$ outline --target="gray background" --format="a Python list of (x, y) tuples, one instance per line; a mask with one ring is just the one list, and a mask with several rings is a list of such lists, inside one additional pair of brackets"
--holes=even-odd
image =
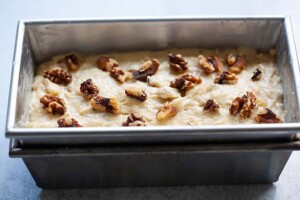
[(36, 0), (0, 0), (0, 77), (1, 93), (0, 104), (1, 108), (0, 117), (0, 126), (2, 133), (0, 137), (0, 199), (84, 199), (174, 199), (251, 199), (275, 199), (279, 200), (286, 199), (300, 199), (300, 152), (294, 152), (284, 170), (278, 182), (270, 185), (250, 185), (216, 186), (172, 187), (134, 188), (114, 188), (92, 189), (80, 190), (76, 189), (70, 190), (42, 190), (36, 187), (34, 182), (22, 161), (19, 159), (12, 159), (8, 158), (8, 141), (4, 136), (4, 127), (6, 115), (8, 92), (16, 28), (18, 19), (33, 19), (60, 18), (64, 17), (71, 18), (107, 17), (162, 16), (221, 15), (289, 15), (292, 19), (296, 44), (299, 51), (300, 45), (300, 4), (295, 0), (287, 0), (283, 1), (277, 0), (262, 0), (244, 1), (240, 0), (232, 1), (228, 0), (224, 1), (211, 1), (213, 0), (199, 1), (184, 0), (178, 1), (168, 1), (158, 0), (136, 1), (130, 0), (122, 1), (108, 0), (104, 1), (88, 0), (84, 1), (54, 0), (50, 1)]

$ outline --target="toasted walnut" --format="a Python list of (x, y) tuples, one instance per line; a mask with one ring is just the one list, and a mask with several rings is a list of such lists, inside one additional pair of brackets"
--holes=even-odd
[(174, 117), (177, 113), (177, 110), (175, 106), (173, 106), (167, 102), (161, 107), (160, 107), (156, 115), (156, 119), (160, 121), (162, 120), (166, 120), (172, 118), (170, 117)]
[(114, 79), (122, 83), (123, 83), (128, 79), (128, 75), (125, 71), (118, 67), (115, 67), (111, 69), (110, 74)]
[(216, 100), (212, 99), (209, 99), (206, 103), (204, 107), (204, 112), (209, 112), (218, 111), (220, 107), (218, 103), (217, 104)]
[(81, 82), (80, 89), (81, 93), (83, 94), (84, 98), (88, 99), (92, 99), (90, 98), (97, 96), (99, 92), (99, 90), (96, 85), (93, 84), (92, 79), (87, 79), (87, 80), (82, 83)]
[(93, 109), (98, 111), (107, 112), (111, 113), (116, 114), (120, 113), (120, 109), (118, 101), (114, 98), (107, 98), (99, 96), (97, 96), (92, 98), (90, 103)]
[(41, 102), (44, 106), (43, 108), (47, 111), (53, 114), (57, 114), (55, 113), (62, 115), (66, 112), (65, 104), (64, 100), (58, 97), (48, 94), (47, 94), (40, 98), (40, 104)]
[(48, 71), (45, 71), (43, 75), (43, 77), (48, 79), (52, 82), (59, 84), (61, 84), (61, 83), (66, 85), (70, 83), (72, 80), (72, 75), (60, 68), (59, 68)]
[(238, 80), (238, 76), (236, 74), (232, 73), (229, 71), (225, 71), (221, 73), (215, 78), (214, 83), (221, 84), (236, 84)]
[(202, 79), (197, 77), (195, 77), (190, 74), (185, 74), (177, 78), (173, 81), (171, 81), (170, 86), (170, 87), (177, 88), (180, 93), (184, 96), (186, 91), (189, 89), (193, 88), (196, 85), (201, 83), (202, 81)]
[(66, 64), (69, 68), (71, 71), (75, 71), (78, 70), (81, 64), (81, 63), (78, 56), (74, 54), (73, 54), (66, 56), (65, 59)]
[(177, 72), (183, 72), (187, 70), (188, 69), (188, 65), (187, 65), (188, 63), (184, 57), (180, 54), (175, 54), (171, 53), (167, 56), (169, 57), (169, 61), (171, 69)]
[(234, 115), (235, 117), (238, 113), (242, 119), (245, 119), (251, 117), (252, 111), (256, 106), (256, 99), (255, 95), (251, 92), (247, 92), (247, 94), (240, 97), (235, 98), (232, 102), (232, 104), (229, 110), (230, 114)]
[(262, 72), (257, 68), (256, 69), (253, 73), (253, 76), (251, 77), (252, 81), (256, 81), (261, 79), (262, 75)]
[(81, 127), (83, 126), (79, 124), (78, 121), (73, 118), (69, 117), (62, 117), (58, 119), (57, 122), (58, 126), (61, 127)]
[(111, 71), (114, 67), (118, 67), (119, 65), (119, 63), (114, 59), (102, 56), (103, 57), (101, 57), (97, 60), (97, 64), (98, 68), (104, 71)]
[(253, 118), (259, 123), (279, 123), (282, 121), (277, 117), (278, 116), (269, 109), (267, 108), (263, 108), (265, 109), (260, 110), (259, 114), (258, 114)]
[(133, 72), (133, 76), (135, 80), (137, 80), (145, 82), (147, 81), (147, 77), (150, 76), (154, 75), (157, 70), (158, 70), (160, 62), (156, 59), (152, 59), (150, 62), (150, 60), (144, 63), (143, 64), (139, 70)]
[(241, 71), (245, 68), (247, 63), (245, 58), (242, 56), (240, 56), (232, 53), (228, 55), (227, 59), (227, 63), (229, 66), (229, 68), (230, 72), (238, 74), (242, 72)]
[(147, 126), (147, 124), (143, 117), (144, 116), (139, 115), (141, 114), (135, 113), (131, 113), (128, 117), (125, 123), (124, 121), (122, 124), (122, 126)]
[(202, 55), (199, 55), (198, 60), (199, 58), (199, 64), (205, 72), (207, 74), (209, 74), (215, 71), (221, 71), (222, 67), (223, 69), (223, 64), (217, 56), (206, 57)]
[(139, 89), (135, 88), (129, 88), (125, 90), (126, 95), (132, 98), (134, 98), (138, 100), (143, 102), (146, 101), (147, 97), (147, 95), (144, 90)]

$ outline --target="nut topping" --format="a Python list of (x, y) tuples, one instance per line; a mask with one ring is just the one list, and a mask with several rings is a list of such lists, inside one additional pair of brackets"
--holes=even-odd
[(202, 55), (199, 55), (198, 60), (199, 58), (199, 65), (202, 67), (206, 74), (209, 74), (215, 71), (218, 72), (219, 70), (220, 72), (223, 67), (223, 64), (217, 56), (206, 57)]
[(188, 68), (187, 63), (188, 65), (188, 63), (184, 57), (180, 54), (175, 54), (171, 53), (167, 56), (169, 57), (169, 61), (171, 69), (177, 72), (183, 72), (187, 70)]
[(79, 124), (78, 121), (73, 118), (69, 117), (63, 118), (65, 117), (62, 117), (58, 119), (57, 122), (58, 126), (61, 127), (81, 127), (83, 126)]
[(80, 89), (81, 93), (83, 94), (84, 98), (89, 99), (90, 99), (98, 95), (99, 91), (99, 90), (96, 85), (93, 84), (92, 79), (87, 79), (87, 80), (82, 83), (81, 82)]
[(79, 59), (77, 55), (73, 54), (66, 56), (65, 59), (66, 64), (69, 68), (71, 71), (75, 71), (78, 70), (81, 64)]
[(160, 62), (156, 59), (152, 59), (150, 62), (150, 60), (144, 63), (143, 64), (139, 70), (133, 72), (133, 76), (135, 80), (144, 81), (142, 82), (147, 82), (147, 77), (150, 76), (154, 75), (157, 70), (158, 70)]
[(245, 68), (247, 63), (245, 58), (242, 56), (240, 56), (232, 53), (228, 55), (227, 59), (227, 63), (229, 66), (229, 68), (230, 72), (238, 74), (242, 72), (241, 71)]
[(90, 103), (93, 109), (99, 111), (103, 112), (107, 112), (111, 113), (116, 114), (120, 113), (120, 109), (118, 101), (114, 98), (107, 98), (100, 96), (96, 96), (91, 99)]
[(142, 102), (143, 102), (147, 99), (147, 95), (144, 90), (142, 90), (134, 88), (129, 88), (125, 90), (126, 95), (132, 98), (134, 98)]
[(206, 103), (204, 107), (204, 112), (211, 112), (218, 111), (220, 107), (218, 103), (213, 99), (209, 99)]
[(47, 94), (40, 98), (40, 104), (41, 102), (44, 106), (43, 108), (47, 111), (53, 114), (57, 114), (55, 113), (62, 115), (66, 112), (65, 104), (64, 100), (58, 97), (48, 94)]
[(45, 71), (43, 75), (43, 77), (48, 79), (52, 82), (59, 84), (63, 83), (64, 84), (66, 85), (70, 83), (72, 79), (72, 75), (60, 68), (56, 69), (54, 69), (49, 71)]
[(167, 102), (161, 107), (160, 107), (156, 115), (156, 119), (160, 121), (169, 119), (173, 117), (177, 114), (177, 110), (175, 106), (173, 106)]
[(256, 106), (256, 99), (255, 95), (251, 92), (247, 92), (247, 94), (240, 97), (235, 98), (232, 102), (232, 104), (229, 110), (230, 114), (236, 116), (238, 113), (242, 119), (245, 119), (251, 117), (252, 111)]
[(238, 78), (236, 74), (232, 73), (229, 71), (225, 71), (221, 73), (215, 78), (214, 83), (221, 84), (236, 84), (238, 80)]
[(189, 89), (193, 88), (196, 85), (201, 83), (202, 81), (202, 79), (197, 77), (195, 77), (190, 74), (185, 74), (177, 78), (173, 81), (171, 81), (170, 86), (170, 87), (177, 88), (180, 93), (184, 96), (186, 91)]
[(281, 121), (277, 116), (277, 115), (270, 110), (271, 109), (265, 108), (261, 110), (254, 118), (258, 123), (280, 123)]
[(114, 67), (118, 67), (119, 65), (119, 63), (114, 59), (102, 56), (103, 57), (101, 57), (97, 60), (97, 64), (98, 68), (104, 71), (111, 71)]
[(137, 113), (131, 113), (128, 117), (126, 122), (124, 122), (123, 121), (122, 126), (147, 126), (147, 124), (143, 117), (144, 116), (142, 116)]
[(261, 79), (262, 75), (262, 73), (257, 67), (256, 69), (253, 73), (253, 75), (251, 79), (253, 80), (251, 81), (256, 81)]
[(124, 83), (128, 78), (128, 74), (122, 70), (122, 69), (118, 67), (115, 67), (111, 69), (110, 74), (114, 79), (122, 83)]

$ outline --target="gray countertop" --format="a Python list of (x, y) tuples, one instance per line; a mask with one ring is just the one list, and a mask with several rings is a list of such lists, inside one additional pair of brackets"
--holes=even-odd
[(297, 25), (300, 21), (300, 3), (295, 0), (264, 0), (242, 1), (238, 0), (216, 1), (195, 1), (190, 0), (178, 1), (153, 0), (141, 1), (135, 0), (118, 1), (114, 0), (98, 1), (95, 0), (85, 1), (76, 0), (72, 1), (68, 0), (63, 1), (59, 0), (46, 1), (36, 0), (0, 0), (0, 25), (1, 29), (0, 34), (0, 83), (3, 87), (0, 102), (1, 109), (0, 116), (0, 127), (2, 131), (0, 138), (0, 200), (5, 199), (79, 199), (154, 199), (216, 199), (220, 200), (225, 199), (275, 199), (279, 200), (286, 199), (300, 199), (300, 152), (294, 152), (288, 162), (278, 182), (267, 185), (244, 185), (222, 186), (199, 186), (171, 187), (115, 188), (88, 189), (82, 190), (77, 189), (69, 190), (42, 190), (36, 187), (34, 182), (21, 159), (10, 159), (8, 156), (8, 140), (4, 136), (4, 128), (8, 96), (8, 92), (16, 28), (18, 19), (72, 18), (119, 17), (154, 16), (165, 16), (218, 15), (289, 15), (292, 20), (296, 44), (299, 53), (300, 41), (300, 26)]

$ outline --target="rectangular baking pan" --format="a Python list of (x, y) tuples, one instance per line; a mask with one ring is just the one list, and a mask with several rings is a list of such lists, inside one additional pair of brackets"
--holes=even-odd
[[(18, 28), (12, 74), (6, 132), (6, 137), (16, 139), (22, 147), (43, 146), (85, 146), (103, 144), (171, 143), (212, 143), (262, 141), (292, 141), (300, 129), (299, 118), (299, 89), (300, 85), (299, 78), (299, 70), (290, 17), (278, 17), (204, 17), (170, 18), (106, 19), (72, 20), (37, 20), (19, 21)], [(52, 56), (74, 50), (84, 53), (93, 53), (144, 50), (156, 50), (170, 48), (227, 48), (240, 46), (251, 47), (263, 52), (275, 47), (277, 51), (277, 61), (282, 79), (285, 109), (287, 113), (285, 123), (279, 124), (221, 125), (158, 127), (129, 127), (69, 128), (24, 128), (28, 117), (28, 107), (35, 67), (42, 62), (49, 60)]]
[(287, 142), (269, 143), (249, 143), (185, 145), (128, 146), (92, 147), (78, 147), (62, 148), (58, 147), (50, 148), (22, 148), (14, 139), (10, 146), (10, 157), (22, 158), (33, 177), (37, 185), (42, 188), (78, 188), (119, 186), (159, 186), (182, 185), (217, 184), (238, 184), (261, 183), (271, 183), (277, 181), (293, 150), (300, 150), (300, 141), (298, 140)]

